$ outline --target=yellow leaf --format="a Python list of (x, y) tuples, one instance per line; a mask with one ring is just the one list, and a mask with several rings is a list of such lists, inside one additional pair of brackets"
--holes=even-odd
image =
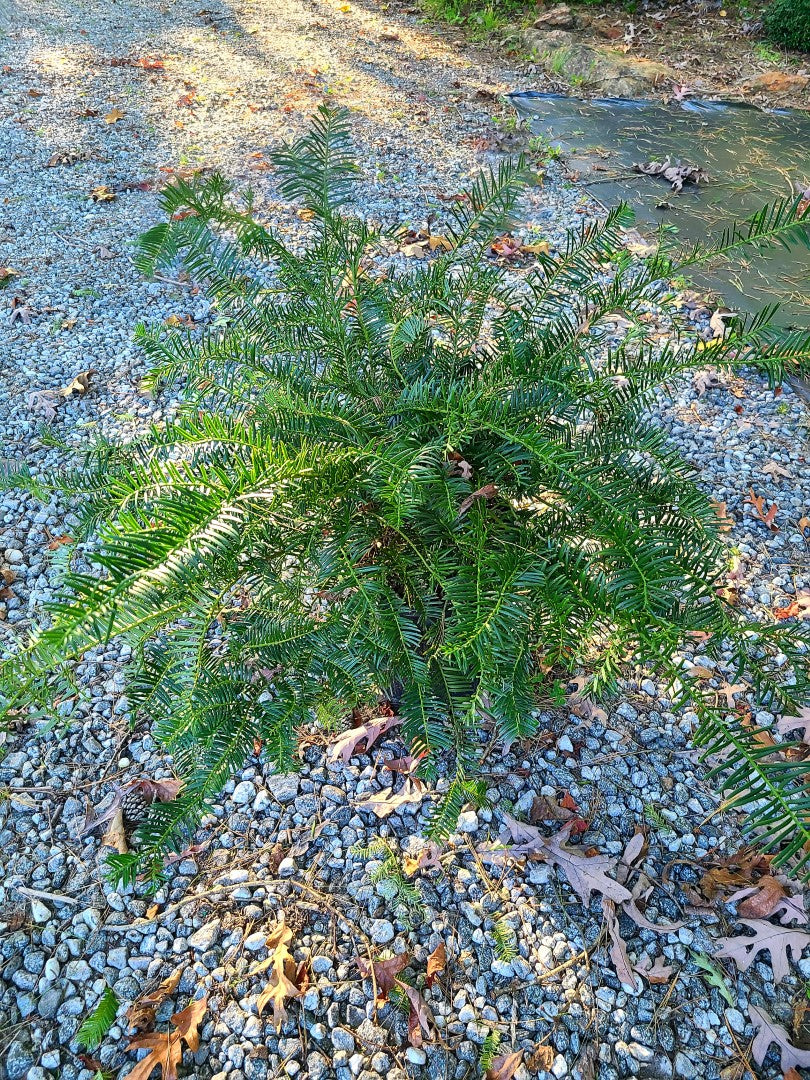
[(293, 980), (296, 975), (296, 965), (287, 947), (293, 936), (292, 931), (285, 925), (283, 912), (276, 926), (267, 939), (265, 944), (270, 952), (268, 958), (254, 969), (253, 975), (269, 967), (271, 971), (269, 981), (257, 997), (257, 1012), (260, 1018), (268, 1003), (272, 1003), (274, 1024), (278, 1032), (287, 1017), (285, 1005), (286, 999), (300, 997), (300, 990)]
[(549, 254), (550, 250), (550, 244), (546, 241), (540, 241), (530, 244), (524, 244), (521, 250), (535, 254)]
[(317, 216), (313, 210), (306, 208), (304, 208), (297, 211), (297, 215), (300, 220), (307, 222), (312, 220)]
[(80, 373), (68, 384), (59, 391), (63, 397), (68, 397), (75, 393), (80, 395), (85, 393), (89, 387), (91, 377), (96, 373), (95, 369), (89, 369)]
[(105, 186), (100, 186), (93, 189), (90, 193), (89, 198), (96, 202), (105, 202), (114, 200), (117, 194)]
[(107, 124), (113, 124), (124, 118), (125, 113), (116, 107), (111, 110), (104, 118)]
[(108, 828), (102, 839), (102, 844), (109, 847), (114, 847), (120, 855), (128, 853), (128, 847), (126, 839), (123, 817), (123, 812), (120, 808), (111, 820)]
[(450, 240), (444, 236), (436, 234), (429, 237), (428, 242), (431, 250), (435, 250), (441, 248), (442, 250), (451, 251), (453, 246)]

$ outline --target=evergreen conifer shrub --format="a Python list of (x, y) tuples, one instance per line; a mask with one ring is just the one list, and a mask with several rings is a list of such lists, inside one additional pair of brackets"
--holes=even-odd
[[(413, 752), (423, 753), (428, 776), (444, 753), (456, 777), (434, 823), (437, 833), (452, 828), (454, 816), (474, 794), (480, 724), (491, 722), (507, 741), (533, 734), (538, 694), (559, 670), (588, 669), (594, 694), (609, 690), (626, 663), (647, 665), (702, 717), (698, 740), (721, 757), (730, 798), (751, 807), (750, 826), (785, 860), (810, 852), (810, 802), (804, 768), (766, 753), (755, 729), (720, 711), (691, 676), (683, 652), (698, 641), (710, 656), (728, 655), (756, 698), (774, 710), (795, 710), (808, 695), (803, 654), (808, 635), (785, 625), (748, 624), (716, 591), (729, 564), (714, 507), (648, 413), (658, 386), (698, 367), (755, 363), (775, 379), (810, 358), (810, 333), (777, 333), (763, 316), (743, 321), (701, 351), (688, 336), (656, 341), (644, 316), (665, 280), (699, 261), (777, 242), (810, 244), (810, 223), (793, 202), (769, 207), (706, 250), (673, 255), (668, 239), (640, 266), (623, 246), (630, 215), (622, 206), (570, 236), (566, 246), (517, 280), (486, 258), (492, 238), (504, 230), (525, 178), (521, 161), (481, 177), (453, 209), (453, 221), (435, 257), (397, 272), (380, 254), (380, 235), (345, 211), (354, 174), (347, 114), (322, 109), (308, 135), (277, 156), (281, 193), (308, 208), (313, 236), (303, 248), (288, 246), (259, 223), (249, 198), (241, 208), (223, 178), (173, 183), (161, 196), (168, 220), (143, 236), (141, 266), (147, 273), (180, 262), (214, 299), (220, 316), (206, 334), (138, 328), (157, 385), (184, 379), (185, 396), (177, 418), (124, 445), (99, 444), (62, 489), (76, 497), (98, 574), (75, 560), (44, 628), (1, 670), (6, 709), (50, 705), (85, 652), (118, 637), (132, 645), (127, 697), (177, 764), (185, 785), (177, 801), (153, 804), (137, 832), (138, 854), (112, 856), (114, 874), (131, 881), (138, 865), (157, 880), (164, 851), (183, 847), (189, 832), (260, 739), (266, 755), (283, 768), (293, 767), (299, 726), (385, 698), (395, 703)], [(630, 326), (618, 344), (605, 337), (605, 321), (619, 311)]]

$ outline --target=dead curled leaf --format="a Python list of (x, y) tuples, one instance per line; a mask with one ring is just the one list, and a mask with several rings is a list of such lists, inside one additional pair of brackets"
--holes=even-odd
[(496, 484), (488, 483), (479, 488), (461, 502), (457, 515), (457, 519), (465, 514), (477, 500), (483, 499), (488, 500), (496, 496), (498, 492), (498, 488)]
[(327, 755), (328, 761), (336, 761), (339, 757), (344, 763), (348, 764), (353, 754), (361, 752), (357, 749), (361, 742), (366, 742), (362, 752), (368, 753), (372, 746), (380, 737), (391, 729), (402, 724), (402, 716), (380, 716), (368, 722), (357, 727), (352, 728), (338, 736), (329, 748)]
[(739, 919), (742, 923), (754, 932), (754, 937), (742, 935), (720, 938), (718, 942), (719, 948), (713, 953), (716, 958), (732, 958), (740, 970), (747, 970), (760, 952), (766, 951), (770, 953), (774, 979), (774, 983), (779, 983), (789, 972), (789, 954), (797, 961), (801, 956), (802, 951), (810, 942), (810, 934), (798, 930), (785, 928), (763, 920)]
[(603, 900), (603, 910), (605, 922), (611, 942), (609, 954), (620, 982), (634, 991), (639, 987), (638, 977), (634, 970), (627, 953), (627, 946), (621, 935), (616, 914), (615, 904), (609, 900)]
[(92, 189), (88, 196), (93, 201), (99, 203), (113, 201), (116, 197), (116, 193), (110, 189), (105, 185), (101, 185)]
[(532, 1075), (538, 1072), (550, 1072), (552, 1066), (556, 1057), (556, 1052), (552, 1046), (548, 1044), (542, 1043), (535, 1046), (526, 1064), (529, 1071)]
[(272, 1003), (274, 1024), (278, 1032), (287, 1017), (285, 1003), (288, 998), (298, 998), (301, 993), (299, 972), (288, 948), (293, 936), (292, 930), (287, 926), (282, 912), (276, 926), (266, 940), (269, 956), (253, 969), (252, 975), (270, 968), (271, 972), (268, 982), (257, 998), (257, 1013), (260, 1018), (268, 1003)]
[(757, 495), (751, 487), (746, 502), (753, 507), (753, 512), (755, 517), (766, 525), (771, 531), (775, 533), (779, 531), (779, 526), (775, 524), (775, 518), (779, 508), (776, 502), (772, 503), (770, 507), (766, 509), (763, 496)]
[(173, 995), (177, 988), (182, 977), (184, 968), (180, 967), (160, 983), (158, 987), (138, 998), (127, 1010), (126, 1017), (129, 1027), (135, 1030), (146, 1031), (154, 1026), (156, 1009), (169, 997)]
[(400, 790), (396, 792), (391, 787), (360, 800), (355, 800), (354, 806), (358, 809), (372, 810), (378, 818), (384, 818), (406, 806), (416, 807), (421, 804), (426, 794), (426, 790), (423, 784), (416, 778), (408, 777)]
[(372, 972), (377, 991), (376, 1004), (379, 1009), (387, 1002), (389, 993), (395, 986), (397, 982), (396, 976), (406, 967), (410, 959), (406, 952), (386, 959), (371, 962), (362, 957), (357, 957), (356, 962), (363, 978), (372, 978)]
[[(114, 822), (120, 811), (122, 800), (127, 792), (134, 789), (139, 791), (148, 803), (156, 801), (169, 802), (176, 798), (181, 788), (181, 781), (176, 779), (165, 779), (156, 781), (146, 778), (140, 778), (120, 788), (116, 791), (110, 804), (104, 811), (97, 813), (88, 808), (86, 819), (79, 835), (83, 836), (109, 821)], [(107, 831), (110, 834), (112, 827)]]
[(795, 597), (787, 606), (774, 609), (774, 617), (778, 620), (783, 620), (793, 618), (806, 619), (810, 619), (810, 591), (805, 590), (797, 592)]
[(634, 970), (642, 975), (649, 983), (657, 985), (669, 983), (674, 973), (674, 969), (666, 964), (662, 956), (656, 957), (654, 961), (646, 953), (634, 966)]
[(683, 165), (679, 162), (673, 163), (668, 156), (663, 162), (651, 161), (633, 164), (633, 171), (652, 176), (660, 176), (670, 182), (672, 191), (677, 193), (681, 191), (685, 182), (697, 184), (708, 180), (708, 174), (701, 168), (690, 165)]
[(120, 805), (112, 818), (102, 839), (102, 844), (105, 846), (115, 848), (119, 854), (127, 854), (129, 850), (126, 837), (126, 832), (123, 817), (123, 812)]
[(426, 985), (431, 988), (437, 975), (442, 973), (446, 970), (447, 959), (445, 943), (441, 942), (433, 951), (429, 956), (427, 960), (426, 977)]
[(437, 868), (441, 870), (441, 849), (435, 841), (427, 841), (415, 857), (408, 855), (403, 856), (403, 870), (406, 876), (411, 877), (420, 870)]
[(773, 1020), (764, 1010), (753, 1005), (749, 1005), (749, 1016), (757, 1032), (751, 1050), (752, 1057), (758, 1065), (762, 1065), (771, 1045), (775, 1042), (781, 1053), (781, 1067), (784, 1072), (792, 1068), (810, 1068), (810, 1050), (800, 1050), (790, 1042), (787, 1030)]
[(523, 1050), (518, 1051), (495, 1057), (492, 1061), (491, 1067), (486, 1071), (486, 1080), (511, 1080), (521, 1063), (523, 1058)]
[(198, 1051), (200, 1041), (198, 1028), (206, 1012), (208, 1000), (207, 996), (191, 1003), (185, 1010), (171, 1016), (171, 1022), (174, 1026), (175, 1031), (145, 1033), (137, 1036), (130, 1041), (127, 1049), (149, 1049), (150, 1053), (135, 1065), (123, 1080), (148, 1080), (155, 1068), (161, 1069), (162, 1080), (177, 1080), (177, 1070), (182, 1058), (182, 1043), (184, 1040), (192, 1052)]
[(715, 366), (708, 366), (700, 371), (695, 373), (692, 380), (693, 388), (700, 397), (709, 390), (714, 389), (723, 389), (727, 388), (727, 382)]
[(797, 716), (793, 716), (783, 717), (777, 721), (776, 728), (777, 732), (783, 736), (787, 736), (797, 730), (801, 731), (800, 739), (804, 743), (810, 745), (810, 707), (803, 707)]
[(412, 1046), (421, 1047), (424, 1043), (426, 1035), (431, 1040), (435, 1030), (435, 1021), (431, 1009), (417, 988), (396, 979), (395, 984), (407, 997), (410, 1008), (408, 1023), (408, 1039)]

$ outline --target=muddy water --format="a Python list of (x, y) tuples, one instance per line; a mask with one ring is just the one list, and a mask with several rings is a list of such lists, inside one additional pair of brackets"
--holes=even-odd
[[(519, 113), (529, 120), (532, 130), (562, 150), (572, 170), (602, 204), (612, 205), (623, 199), (634, 207), (641, 230), (665, 224), (676, 227), (684, 243), (719, 236), (727, 225), (753, 214), (765, 203), (810, 188), (810, 112), (786, 111), (765, 112), (751, 106), (692, 101), (667, 106), (650, 102), (613, 99), (587, 101), (558, 95), (516, 94), (510, 98)], [(801, 247), (789, 251), (777, 246), (761, 256), (752, 255), (730, 267), (713, 267), (690, 275), (699, 285), (717, 292), (734, 310), (754, 311), (778, 301), (782, 306), (776, 321), (784, 325), (810, 327), (810, 251)], [(680, 194), (673, 194), (665, 180), (631, 173), (633, 163), (667, 158), (703, 168), (711, 179), (698, 187), (687, 183)]]

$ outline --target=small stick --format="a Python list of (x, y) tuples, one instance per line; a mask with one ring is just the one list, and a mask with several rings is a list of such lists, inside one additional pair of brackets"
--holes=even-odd
[(77, 905), (79, 900), (64, 895), (22, 886), (18, 886), (17, 891), (25, 896), (47, 900), (62, 904)]
[(177, 286), (191, 288), (193, 283), (190, 281), (182, 281), (168, 277), (158, 273), (153, 273), (151, 277), (159, 281)]

